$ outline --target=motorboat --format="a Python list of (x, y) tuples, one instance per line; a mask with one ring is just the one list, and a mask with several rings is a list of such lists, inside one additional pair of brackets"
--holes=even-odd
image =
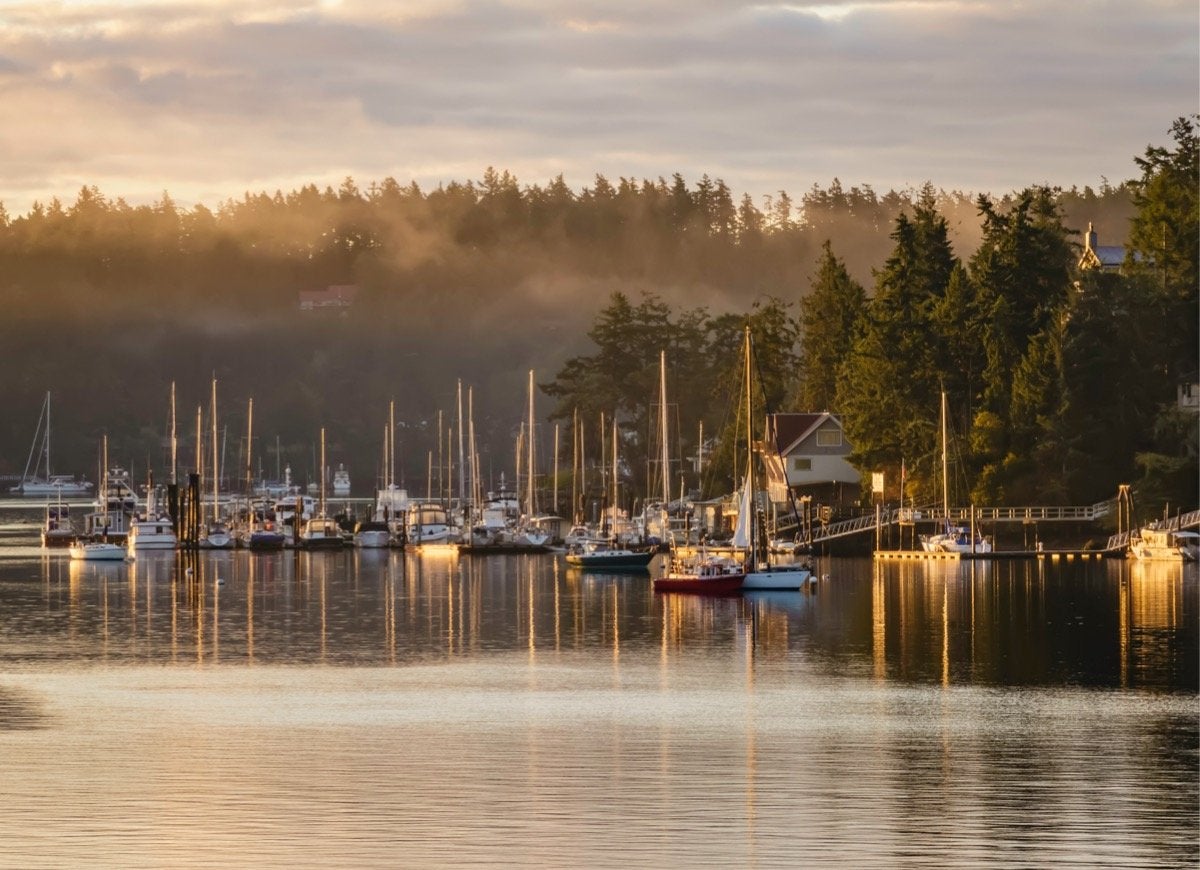
[(320, 550), (341, 549), (345, 544), (340, 527), (334, 519), (326, 516), (318, 516), (305, 521), (301, 527), (296, 543), (299, 548), (310, 550)]
[(166, 514), (159, 511), (157, 505), (157, 493), (152, 483), (147, 486), (146, 510), (143, 514), (137, 515), (130, 521), (127, 538), (127, 545), (130, 556), (140, 550), (174, 550), (178, 543), (172, 519)]
[(389, 547), (391, 542), (391, 529), (387, 521), (371, 519), (361, 521), (356, 524), (353, 536), (353, 543), (355, 547), (365, 549)]
[(334, 471), (332, 481), (332, 492), (334, 496), (344, 497), (350, 495), (351, 491), (351, 483), (349, 473), (343, 464), (339, 464), (339, 467)]
[(1129, 546), (1129, 553), (1133, 558), (1143, 561), (1193, 562), (1200, 558), (1200, 534), (1194, 531), (1176, 530), (1161, 528), (1155, 523), (1141, 528), (1131, 535)]
[(409, 512), (406, 543), (418, 546), (425, 544), (455, 544), (461, 540), (461, 531), (450, 523), (446, 509), (438, 503), (425, 502), (412, 505)]

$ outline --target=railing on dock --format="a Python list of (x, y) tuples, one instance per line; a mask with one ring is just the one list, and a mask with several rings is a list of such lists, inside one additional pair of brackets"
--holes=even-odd
[[(972, 507), (952, 507), (947, 511), (938, 505), (923, 505), (911, 507), (883, 509), (878, 517), (871, 514), (821, 525), (813, 524), (812, 542), (816, 543), (871, 531), (878, 525), (885, 527), (895, 524), (940, 523), (948, 521), (956, 525), (968, 525), (972, 519)], [(973, 518), (976, 523), (989, 523), (1092, 522), (1111, 515), (1115, 511), (1116, 498), (1090, 505), (1079, 506), (974, 507)], [(1200, 510), (1183, 516), (1196, 516), (1195, 523), (1200, 524)]]

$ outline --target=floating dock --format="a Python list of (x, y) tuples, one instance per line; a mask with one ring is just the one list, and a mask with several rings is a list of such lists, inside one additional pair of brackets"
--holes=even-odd
[(916, 551), (910, 550), (881, 550), (873, 552), (874, 559), (882, 561), (971, 561), (1038, 559), (1064, 560), (1071, 561), (1077, 559), (1086, 560), (1108, 558), (1121, 558), (1123, 554), (1096, 550), (1035, 550), (1031, 551), (1015, 550), (969, 553)]

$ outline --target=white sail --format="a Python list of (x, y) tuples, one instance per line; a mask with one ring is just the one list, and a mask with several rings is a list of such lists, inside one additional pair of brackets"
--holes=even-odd
[(738, 512), (737, 523), (735, 527), (732, 544), (735, 548), (749, 549), (751, 542), (751, 533), (750, 529), (751, 517), (751, 503), (749, 479), (743, 481)]

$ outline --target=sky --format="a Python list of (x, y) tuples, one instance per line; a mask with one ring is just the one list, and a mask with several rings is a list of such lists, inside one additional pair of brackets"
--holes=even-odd
[(839, 0), (748, 3), (712, 0), (461, 0), (183, 0), (179, 1), (0, 0), (0, 200), (13, 217), (56, 195), (69, 205), (85, 184), (134, 204), (154, 202), (166, 191), (177, 203), (214, 205), (247, 192), (290, 190), (307, 183), (336, 186), (349, 175), (363, 188), (387, 176), (428, 189), (442, 183), (480, 179), (488, 166), (510, 171), (522, 185), (545, 184), (560, 174), (577, 191), (597, 176), (655, 179), (679, 173), (692, 185), (705, 174), (757, 199), (785, 190), (796, 199), (815, 184), (869, 184), (879, 192), (921, 186), (1000, 194), (1037, 183), (1099, 187), (1137, 176), (1133, 159), (1151, 144), (1168, 145), (1171, 121), (1198, 110), (1200, 10), (1195, 0)]

